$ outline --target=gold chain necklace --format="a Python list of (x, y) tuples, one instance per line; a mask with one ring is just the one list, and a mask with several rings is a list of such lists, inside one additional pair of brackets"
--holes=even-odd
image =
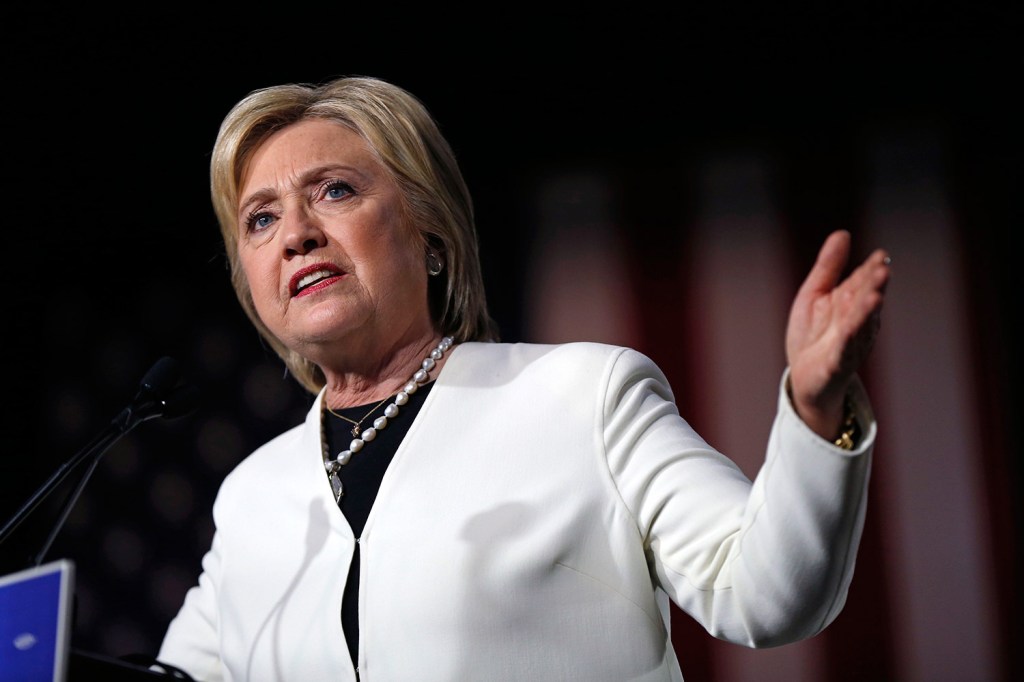
[(376, 405), (365, 415), (357, 421), (351, 419), (335, 411), (325, 404), (327, 411), (333, 415), (354, 425), (351, 430), (352, 436), (358, 438), (361, 432), (361, 424), (386, 402), (392, 397), (390, 396), (386, 397)]

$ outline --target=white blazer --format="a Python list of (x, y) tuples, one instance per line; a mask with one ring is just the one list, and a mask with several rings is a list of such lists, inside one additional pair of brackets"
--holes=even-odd
[[(779, 645), (815, 635), (834, 619), (844, 604), (863, 525), (875, 421), (860, 382), (854, 393), (863, 436), (856, 451), (843, 451), (813, 433), (797, 416), (781, 386), (764, 466), (752, 484), (733, 462), (707, 444), (678, 413), (667, 380), (651, 360), (631, 349), (593, 343), (555, 345), (466, 343), (455, 346), (385, 475), (362, 536), (357, 540), (335, 502), (321, 461), (321, 392), (304, 421), (253, 452), (224, 480), (213, 509), (216, 531), (201, 574), (168, 630), (157, 657), (204, 681), (521, 681), (682, 680), (669, 633), (670, 599), (717, 637), (751, 647)], [(342, 595), (355, 542), (361, 545), (359, 672), (349, 658), (340, 619)]]

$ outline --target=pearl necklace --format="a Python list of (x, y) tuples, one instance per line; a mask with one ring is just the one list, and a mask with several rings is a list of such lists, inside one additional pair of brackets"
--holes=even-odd
[[(358, 434), (359, 425), (388, 399), (377, 404), (371, 411), (358, 422), (346, 419), (355, 424), (353, 431), (354, 437), (347, 448), (331, 458), (325, 445), (323, 453), (324, 464), (336, 501), (339, 502), (344, 490), (339, 475), (341, 467), (349, 462), (353, 454), (361, 451), (365, 444), (375, 439), (377, 432), (387, 427), (390, 420), (398, 416), (400, 407), (407, 403), (410, 395), (414, 394), (418, 387), (428, 382), (430, 373), (454, 343), (452, 337), (444, 337), (422, 362), (420, 368), (393, 398), (392, 402), (384, 409), (384, 415), (375, 419), (372, 426)], [(340, 416), (328, 407), (325, 399), (323, 403), (324, 408), (333, 414)]]

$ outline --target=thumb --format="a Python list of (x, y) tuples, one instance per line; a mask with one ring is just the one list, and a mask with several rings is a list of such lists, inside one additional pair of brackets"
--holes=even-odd
[(848, 262), (851, 250), (851, 234), (846, 230), (836, 230), (827, 237), (819, 250), (816, 260), (804, 282), (801, 289), (805, 291), (826, 292), (830, 291), (837, 285)]

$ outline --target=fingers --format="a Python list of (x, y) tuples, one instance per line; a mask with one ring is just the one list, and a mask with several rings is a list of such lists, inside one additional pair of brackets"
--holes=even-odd
[[(827, 291), (836, 287), (840, 282), (844, 270), (848, 264), (851, 253), (851, 234), (845, 230), (837, 230), (828, 235), (819, 251), (816, 261), (805, 281), (805, 286), (818, 291)], [(853, 281), (858, 286), (868, 286), (883, 292), (890, 276), (892, 259), (889, 253), (884, 249), (879, 248), (872, 252), (853, 272), (848, 279)]]
[(853, 271), (844, 285), (855, 291), (860, 292), (872, 301), (872, 307), (880, 305), (882, 296), (885, 292), (891, 275), (891, 266), (892, 260), (887, 251), (883, 249), (877, 249), (866, 258), (862, 264)]
[(881, 325), (881, 313), (884, 301), (884, 295), (891, 272), (891, 258), (885, 250), (879, 249), (868, 256), (865, 260), (840, 286), (850, 305), (840, 317), (842, 327), (846, 329), (851, 339), (849, 356), (853, 361), (854, 369), (867, 357), (873, 347)]
[(871, 269), (871, 276), (875, 286), (880, 292), (884, 293), (889, 281), (891, 274), (892, 259), (889, 253), (883, 249), (877, 249), (865, 262)]

